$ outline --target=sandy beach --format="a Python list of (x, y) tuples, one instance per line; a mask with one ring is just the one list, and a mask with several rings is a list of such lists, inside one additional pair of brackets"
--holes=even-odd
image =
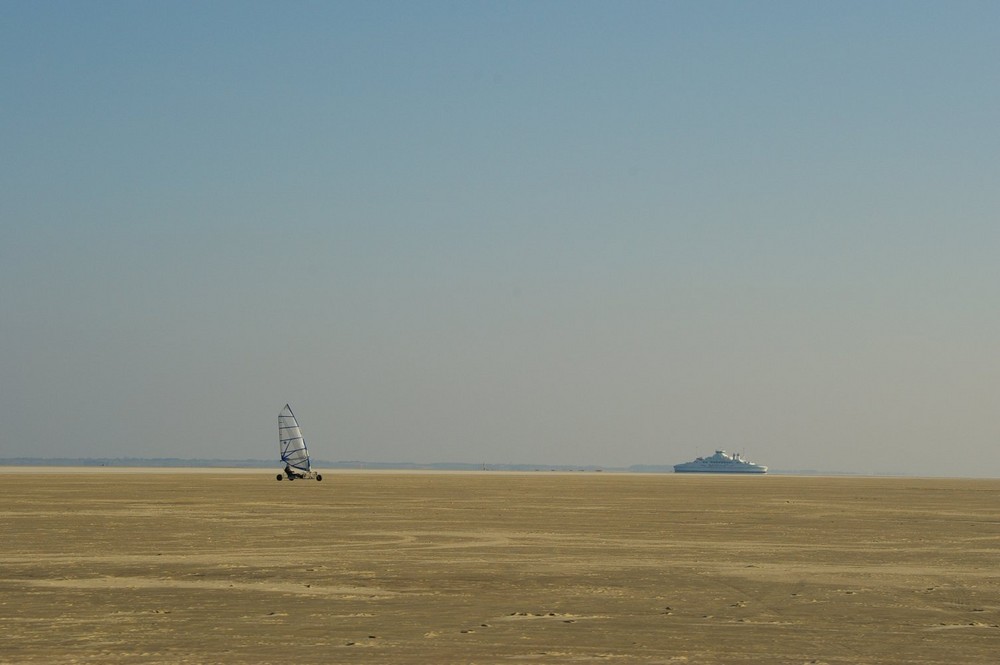
[(679, 663), (993, 663), (1000, 649), (1000, 481), (853, 477), (730, 477), (584, 473), (400, 473), (326, 472), (323, 482), (277, 482), (268, 470), (169, 472), (34, 471), (0, 470), (0, 663)]

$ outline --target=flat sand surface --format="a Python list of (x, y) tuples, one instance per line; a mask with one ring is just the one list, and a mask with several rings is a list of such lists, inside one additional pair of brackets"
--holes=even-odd
[(275, 482), (273, 471), (101, 473), (0, 471), (0, 663), (389, 663), (995, 663), (1000, 661), (1000, 480), (977, 480), (765, 476), (745, 477), (579, 473), (324, 473), (324, 481)]

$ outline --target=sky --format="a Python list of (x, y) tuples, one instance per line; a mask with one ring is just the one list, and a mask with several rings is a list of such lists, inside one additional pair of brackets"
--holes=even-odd
[(286, 402), (296, 411), (314, 458), (334, 460), (602, 465), (673, 464), (724, 448), (776, 469), (1000, 478), (1000, 168), (1000, 2), (464, 1), (348, 2), (0, 1), (0, 457), (277, 458), (277, 414)]

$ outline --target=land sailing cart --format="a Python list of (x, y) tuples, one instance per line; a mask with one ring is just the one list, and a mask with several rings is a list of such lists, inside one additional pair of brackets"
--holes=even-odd
[(298, 479), (312, 479), (318, 481), (322, 481), (322, 475), (312, 470), (308, 451), (299, 424), (289, 405), (287, 403), (278, 416), (278, 431), (281, 460), (285, 465), (283, 472), (276, 475), (276, 479), (280, 481), (286, 477), (290, 481)]

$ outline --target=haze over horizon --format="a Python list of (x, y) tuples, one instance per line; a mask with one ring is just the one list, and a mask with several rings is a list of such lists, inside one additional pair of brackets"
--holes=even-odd
[(774, 468), (1000, 478), (1000, 353), (1000, 190), (998, 183), (1000, 4), (988, 2), (830, 3), (752, 2), (24, 2), (0, 3), (0, 74), (4, 83), (0, 172), (0, 457), (147, 457), (265, 459), (277, 455), (276, 414), (290, 402), (317, 459), (598, 465), (675, 464), (724, 447)]

